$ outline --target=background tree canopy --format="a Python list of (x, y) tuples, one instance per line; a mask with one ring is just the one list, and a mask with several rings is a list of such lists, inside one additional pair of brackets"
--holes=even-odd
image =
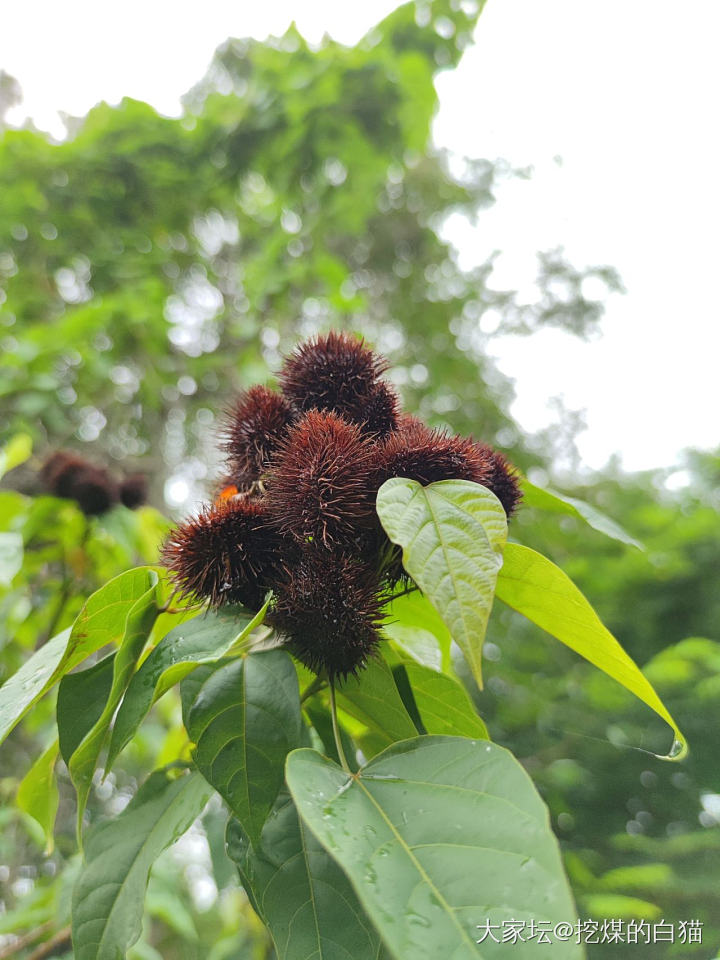
[[(507, 414), (513, 386), (492, 363), (479, 321), (491, 309), (501, 318), (499, 332), (527, 336), (551, 324), (585, 337), (599, 325), (603, 302), (582, 297), (584, 277), (598, 277), (610, 293), (622, 287), (610, 266), (575, 268), (556, 250), (538, 254), (539, 299), (532, 304), (492, 286), (492, 260), (466, 271), (438, 231), (452, 212), (480, 219), (501, 179), (528, 174), (501, 160), (468, 159), (461, 173), (431, 141), (430, 127), (437, 105), (434, 77), (457, 64), (474, 31), (481, 5), (439, 0), (401, 6), (351, 49), (328, 38), (315, 49), (294, 30), (269, 41), (229, 40), (219, 48), (208, 73), (185, 97), (185, 114), (174, 120), (133, 99), (69, 120), (69, 137), (59, 144), (30, 127), (0, 134), (0, 439), (29, 435), (36, 455), (9, 473), (0, 494), (0, 529), (19, 540), (23, 566), (10, 559), (0, 587), (0, 683), (13, 672), (36, 643), (69, 625), (89, 591), (138, 560), (153, 562), (166, 522), (159, 512), (196, 501), (216, 471), (215, 439), (224, 407), (235, 391), (269, 378), (296, 339), (330, 327), (358, 331), (390, 357), (406, 406), (433, 422), (496, 444), (523, 469), (549, 472), (566, 432), (526, 437)], [(651, 754), (665, 752), (661, 731), (620, 691), (508, 612), (491, 620), (486, 691), (476, 696), (494, 737), (522, 759), (549, 803), (581, 912), (592, 917), (699, 918), (706, 924), (704, 958), (720, 939), (717, 857), (720, 846), (720, 767), (717, 760), (720, 672), (716, 572), (720, 567), (719, 456), (689, 455), (687, 488), (670, 495), (660, 474), (621, 475), (609, 468), (577, 493), (619, 520), (646, 548), (644, 552), (600, 537), (570, 515), (521, 511), (512, 533), (520, 542), (532, 526), (533, 542), (573, 576), (662, 694), (692, 744), (684, 766), (664, 764)], [(267, 942), (223, 853), (220, 811), (211, 807), (182, 848), (164, 855), (152, 880), (146, 928), (130, 957), (269, 957)], [(45, 852), (36, 809), (5, 804), (0, 815), (0, 936), (65, 923), (74, 813), (70, 789), (60, 795), (59, 823), (67, 825), (67, 842)], [(121, 508), (89, 523), (74, 505), (41, 495), (36, 472), (44, 454), (55, 447), (72, 447), (127, 472), (139, 468), (152, 476), (152, 506), (133, 514)], [(160, 700), (143, 735), (111, 778), (91, 791), (90, 819), (122, 807), (148, 757), (168, 761), (177, 756), (176, 699)], [(4, 747), (0, 794), (6, 802), (48, 743), (53, 703), (42, 702)], [(15, 101), (17, 87), (5, 74), (0, 79), (0, 111)], [(637, 948), (616, 944), (595, 947), (602, 957), (630, 957)], [(677, 948), (658, 944), (652, 956), (684, 956)], [(237, 913), (245, 917), (241, 944), (236, 931)]]
[(539, 257), (540, 302), (522, 305), (512, 291), (496, 292), (487, 284), (492, 262), (470, 272), (459, 269), (454, 252), (436, 233), (448, 214), (460, 211), (473, 218), (492, 201), (498, 179), (518, 174), (504, 162), (469, 161), (461, 178), (450, 175), (447, 159), (428, 139), (437, 100), (432, 78), (457, 62), (479, 15), (441, 3), (432, 22), (416, 16), (414, 4), (400, 7), (353, 49), (328, 40), (312, 50), (293, 29), (276, 42), (229, 41), (219, 49), (208, 74), (185, 98), (186, 112), (179, 120), (162, 117), (144, 103), (126, 100), (116, 109), (100, 104), (84, 119), (71, 122), (72, 137), (58, 145), (33, 130), (6, 130), (0, 154), (0, 186), (6, 199), (0, 214), (3, 351), (4, 431), (29, 430), (38, 440), (94, 442), (106, 455), (152, 463), (158, 489), (167, 470), (201, 481), (209, 452), (202, 446), (224, 401), (237, 387), (263, 379), (296, 337), (330, 325), (358, 330), (392, 356), (409, 405), (434, 419), (498, 442), (523, 462), (548, 455), (519, 436), (506, 415), (512, 387), (487, 360), (478, 321), (487, 309), (501, 310), (504, 332), (529, 333), (543, 325), (560, 325), (582, 336), (598, 322), (602, 306), (582, 299), (581, 280), (589, 271), (616, 289), (619, 281), (610, 268), (576, 271), (554, 250)]

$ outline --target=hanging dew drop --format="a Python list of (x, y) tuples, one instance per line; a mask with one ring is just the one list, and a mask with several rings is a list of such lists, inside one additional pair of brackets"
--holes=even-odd
[(668, 754), (668, 758), (672, 760), (680, 760), (687, 754), (688, 750), (687, 743), (682, 740), (676, 738), (674, 741)]

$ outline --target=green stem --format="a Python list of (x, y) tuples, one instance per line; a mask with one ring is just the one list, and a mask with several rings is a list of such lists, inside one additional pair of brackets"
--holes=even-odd
[(332, 725), (336, 748), (341, 765), (345, 771), (349, 774), (351, 773), (343, 748), (341, 738), (338, 722), (334, 683), (330, 681), (330, 698)]
[(301, 704), (324, 688), (326, 684), (325, 679), (318, 676), (312, 681), (301, 695), (300, 700)]

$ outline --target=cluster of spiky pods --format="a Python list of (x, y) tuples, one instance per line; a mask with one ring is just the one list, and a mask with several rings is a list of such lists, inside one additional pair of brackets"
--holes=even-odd
[(236, 602), (258, 610), (271, 589), (273, 596), (267, 619), (284, 638), (290, 651), (309, 668), (334, 680), (358, 671), (377, 648), (382, 606), (398, 583), (406, 579), (399, 552), (388, 540), (377, 519), (374, 502), (380, 485), (391, 477), (406, 477), (424, 484), (451, 478), (471, 480), (491, 488), (510, 517), (521, 496), (515, 474), (503, 456), (486, 445), (430, 428), (401, 411), (397, 394), (382, 377), (388, 363), (351, 335), (333, 332), (299, 345), (279, 372), (280, 393), (256, 385), (238, 397), (227, 417), (223, 435), (228, 467), (215, 502), (175, 529), (164, 544), (163, 559), (181, 593), (217, 606)]
[(75, 500), (86, 516), (101, 515), (119, 503), (133, 510), (145, 502), (147, 493), (147, 478), (141, 474), (131, 474), (118, 482), (107, 469), (96, 465), (76, 454), (65, 451), (56, 451), (47, 458), (40, 471), (40, 478), (48, 491), (57, 497)]

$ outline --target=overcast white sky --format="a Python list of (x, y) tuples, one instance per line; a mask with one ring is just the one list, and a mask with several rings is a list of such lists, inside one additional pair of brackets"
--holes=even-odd
[[(507, 184), (495, 209), (483, 215), (479, 231), (457, 230), (454, 236), (468, 265), (495, 248), (505, 251), (497, 278), (509, 287), (527, 285), (534, 272), (534, 251), (563, 244), (574, 263), (610, 263), (619, 269), (629, 293), (610, 300), (601, 338), (587, 345), (553, 331), (524, 340), (497, 339), (492, 346), (503, 370), (517, 380), (518, 399), (512, 411), (524, 428), (536, 429), (553, 419), (547, 399), (562, 394), (570, 408), (585, 409), (588, 428), (578, 441), (584, 463), (597, 468), (615, 451), (629, 470), (672, 464), (685, 445), (718, 445), (719, 297), (715, 273), (720, 252), (720, 138), (718, 126), (720, 3), (691, 0), (681, 6), (668, 0), (488, 0), (472, 47), (456, 72), (439, 79), (441, 109), (434, 128), (437, 142), (467, 156), (504, 157), (517, 165), (533, 164), (534, 180)], [(146, 100), (165, 113), (178, 113), (180, 95), (202, 76), (216, 46), (229, 35), (262, 37), (283, 32), (292, 18), (305, 36), (317, 41), (325, 31), (344, 42), (352, 43), (397, 4), (391, 0), (363, 0), (363, 4), (325, 0), (204, 1), (126, 0), (122, 5), (91, 0), (24, 0), (5, 9), (0, 37), (0, 67), (19, 78), (25, 97), (22, 111), (46, 129), (60, 130), (57, 110), (81, 115), (102, 98), (116, 103), (124, 94)]]

